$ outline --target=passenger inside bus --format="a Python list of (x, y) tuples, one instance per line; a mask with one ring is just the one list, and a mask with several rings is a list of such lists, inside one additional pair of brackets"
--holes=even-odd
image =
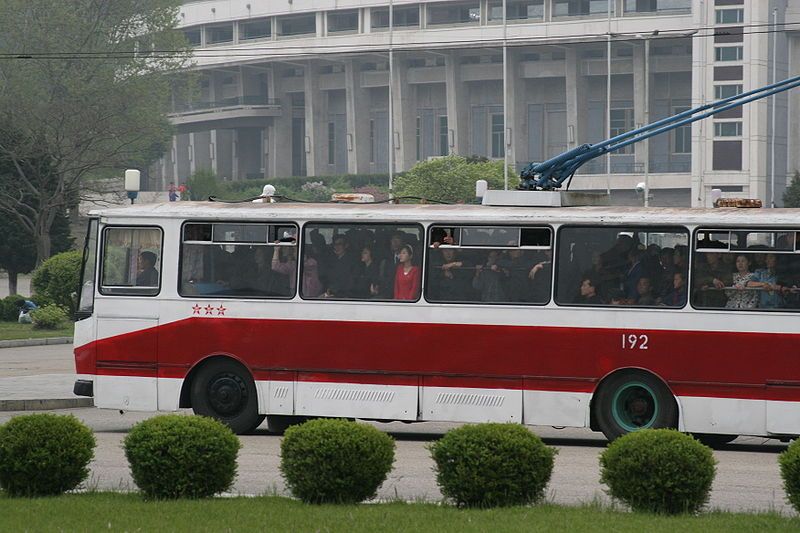
[(157, 260), (156, 254), (150, 251), (142, 251), (138, 257), (138, 273), (136, 279), (136, 286), (153, 287), (158, 287), (159, 274), (155, 267)]

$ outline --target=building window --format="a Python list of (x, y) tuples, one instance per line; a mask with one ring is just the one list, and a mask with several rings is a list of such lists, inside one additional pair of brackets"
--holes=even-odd
[(738, 24), (744, 22), (744, 8), (739, 8), (737, 9), (720, 9), (716, 10), (716, 24)]
[(607, 14), (608, 10), (608, 0), (554, 0), (553, 5), (553, 17), (576, 16), (586, 16)]
[(649, 13), (662, 13), (666, 14), (681, 13), (686, 13), (691, 11), (691, 0), (625, 0), (624, 5), (624, 14)]
[[(419, 6), (409, 6), (407, 7), (394, 7), (392, 24), (394, 28), (420, 27)], [(373, 8), (371, 12), (371, 27), (373, 30), (378, 29), (385, 29), (389, 27), (389, 8)]]
[(716, 122), (714, 125), (714, 133), (715, 137), (742, 137), (742, 122)]
[(715, 50), (715, 61), (739, 61), (743, 59), (743, 46), (728, 46), (726, 47), (717, 47)]
[(447, 116), (439, 116), (439, 147), (440, 155), (445, 156), (449, 154), (449, 145), (448, 124), (448, 120)]
[(233, 42), (233, 24), (226, 24), (228, 25), (212, 26), (206, 28), (206, 40), (207, 44), (216, 44)]
[(239, 22), (239, 36), (240, 40), (247, 40), (267, 38), (271, 37), (271, 19), (265, 18), (262, 19), (258, 19)]
[(427, 6), (428, 10), (428, 25), (434, 25), (461, 24), (471, 23), (476, 24), (480, 23), (480, 2), (474, 1), (469, 3), (454, 4), (450, 2), (446, 3), (432, 4)]
[(184, 30), (184, 35), (189, 45), (194, 47), (201, 46), (202, 42), (202, 28), (192, 28), (190, 29)]
[[(506, 0), (506, 21), (525, 20), (543, 20), (544, 16), (544, 0)], [(489, 2), (488, 19), (491, 22), (502, 22), (503, 18), (502, 8), (503, 0), (492, 0)]]
[[(688, 125), (680, 126), (672, 131), (672, 153), (677, 154), (691, 154), (691, 124), (686, 124)], [(673, 107), (672, 112), (675, 115), (689, 110), (689, 106), (681, 106), (677, 107)]]
[(491, 142), (491, 158), (503, 158), (505, 154), (504, 151), (505, 146), (504, 143), (504, 116), (500, 113), (491, 114), (490, 128)]
[(358, 32), (359, 28), (359, 14), (357, 10), (350, 11), (330, 12), (327, 15), (327, 29), (329, 33), (344, 32)]
[[(610, 112), (610, 136), (613, 137), (627, 132), (633, 129), (634, 123), (634, 112), (632, 108), (625, 108), (621, 109), (612, 109)], [(613, 154), (632, 154), (634, 150), (633, 145), (629, 145), (613, 152)]]
[(328, 122), (328, 165), (335, 165), (335, 124), (332, 122)]
[(279, 36), (292, 36), (310, 34), (316, 34), (316, 15), (314, 14), (308, 15), (285, 17), (278, 18), (278, 25), (277, 32)]
[(719, 100), (739, 95), (743, 92), (743, 88), (742, 84), (728, 84), (724, 85), (717, 85), (714, 87), (715, 93), (715, 99)]

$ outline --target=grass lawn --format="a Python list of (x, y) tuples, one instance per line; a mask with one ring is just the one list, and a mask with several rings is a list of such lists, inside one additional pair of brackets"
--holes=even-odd
[(71, 322), (67, 323), (65, 327), (55, 330), (33, 329), (32, 324), (20, 324), (13, 322), (4, 322), (0, 321), (0, 340), (11, 340), (35, 338), (58, 337), (73, 337), (74, 324)]
[(339, 531), (343, 532), (408, 531), (458, 532), (531, 531), (557, 532), (561, 531), (636, 532), (731, 532), (800, 531), (800, 519), (771, 514), (739, 514), (716, 512), (692, 516), (666, 517), (622, 512), (596, 506), (568, 507), (549, 505), (488, 510), (460, 510), (453, 507), (419, 503), (392, 503), (368, 505), (307, 505), (282, 497), (227, 498), (193, 501), (144, 501), (138, 494), (88, 493), (41, 499), (14, 499), (0, 496), (0, 531), (213, 531)]

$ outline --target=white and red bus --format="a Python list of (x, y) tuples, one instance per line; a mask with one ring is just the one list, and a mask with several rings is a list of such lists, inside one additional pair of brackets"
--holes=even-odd
[(146, 411), (188, 409), (220, 419), (240, 433), (254, 430), (266, 417), (273, 428), (308, 417), (342, 417), (389, 421), (509, 421), (532, 425), (591, 427), (611, 438), (644, 427), (672, 427), (726, 441), (743, 434), (783, 438), (800, 434), (800, 211), (787, 209), (690, 209), (595, 207), (546, 208), (470, 206), (181, 202), (100, 210), (91, 214), (75, 334), (76, 394), (94, 397), (96, 407)]

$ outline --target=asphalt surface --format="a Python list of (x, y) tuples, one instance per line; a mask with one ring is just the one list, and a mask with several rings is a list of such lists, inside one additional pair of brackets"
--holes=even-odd
[[(778, 511), (788, 515), (793, 513), (785, 498), (777, 462), (778, 455), (787, 445), (776, 440), (742, 437), (713, 451), (719, 465), (709, 504), (711, 508), (738, 511)], [(559, 450), (548, 490), (548, 499), (553, 502), (572, 505), (610, 501), (599, 481), (598, 457), (607, 444), (602, 435), (583, 429), (556, 429), (548, 427), (534, 427), (530, 429)], [(14, 399), (38, 400), (74, 397), (71, 392), (75, 377), (70, 345), (0, 349), (0, 401)], [(379, 492), (379, 498), (436, 501), (441, 499), (427, 445), (457, 424), (429, 423), (410, 424), (393, 423), (374, 425), (395, 437), (397, 443), (395, 467)], [(53, 412), (76, 415), (96, 433), (97, 445), (88, 487), (104, 490), (135, 490), (121, 443), (132, 425), (156, 414), (102, 410), (89, 407), (76, 409), (61, 409)], [(278, 468), (281, 437), (269, 434), (263, 425), (255, 434), (241, 437), (243, 447), (239, 456), (239, 474), (232, 491), (237, 494), (285, 494), (285, 487)], [(0, 410), (0, 424), (25, 411)]]

